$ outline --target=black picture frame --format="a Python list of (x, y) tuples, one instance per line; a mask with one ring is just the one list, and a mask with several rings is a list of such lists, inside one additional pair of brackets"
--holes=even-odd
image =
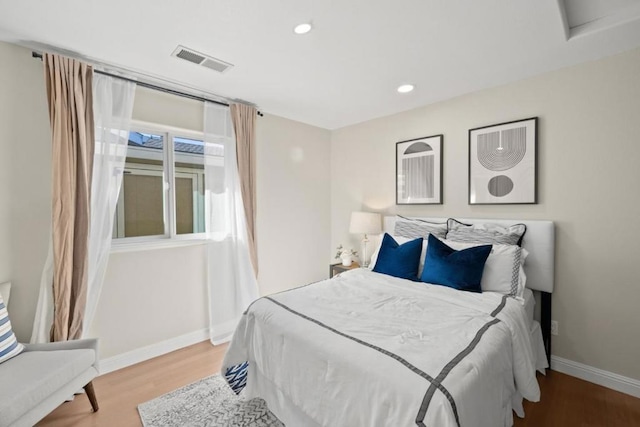
[(444, 137), (443, 133), (419, 138), (396, 142), (396, 205), (420, 205), (443, 204), (443, 159)]
[(468, 205), (479, 205), (538, 204), (538, 117), (528, 118), (469, 129), (468, 174)]

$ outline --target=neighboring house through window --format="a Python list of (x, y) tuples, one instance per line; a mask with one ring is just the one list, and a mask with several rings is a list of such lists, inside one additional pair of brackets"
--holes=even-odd
[[(128, 147), (123, 179), (114, 221), (113, 238), (123, 242), (143, 242), (163, 239), (199, 237), (205, 232), (204, 207), (204, 146), (202, 133), (164, 129), (159, 126), (138, 126), (134, 125), (129, 135)], [(219, 152), (215, 153), (215, 160), (220, 162), (215, 173), (220, 175), (216, 181), (221, 183), (224, 175), (223, 164), (224, 147), (220, 145)]]

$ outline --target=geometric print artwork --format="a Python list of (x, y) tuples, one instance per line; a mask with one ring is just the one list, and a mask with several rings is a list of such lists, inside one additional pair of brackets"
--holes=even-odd
[(405, 199), (416, 198), (433, 198), (434, 194), (434, 157), (432, 152), (432, 148), (428, 145), (424, 144), (430, 152), (426, 152), (422, 155), (413, 157), (406, 157), (402, 159), (402, 165), (405, 172), (405, 184), (401, 189), (401, 198)]
[(437, 204), (442, 203), (441, 193), (442, 189), (442, 135), (434, 136), (399, 142), (396, 146), (396, 204)]
[(536, 203), (536, 161), (537, 139), (537, 118), (523, 120), (493, 125), (469, 130), (469, 204), (489, 204)]
[[(526, 127), (517, 127), (517, 128), (502, 130), (478, 135), (478, 145), (477, 154), (479, 162), (488, 170), (497, 171), (503, 171), (511, 169), (517, 165), (524, 157), (526, 153)], [(488, 185), (488, 190), (490, 194), (496, 197), (503, 197), (510, 193), (514, 188), (514, 183), (507, 175), (497, 175), (490, 179)]]
[(504, 175), (499, 175), (490, 179), (488, 183), (488, 190), (490, 194), (496, 197), (503, 197), (509, 194), (514, 188), (514, 183), (508, 176)]
[(490, 132), (478, 135), (478, 161), (486, 168), (493, 171), (504, 171), (512, 168), (518, 164), (524, 157), (526, 153), (526, 127), (516, 127), (518, 128), (508, 129), (498, 132)]

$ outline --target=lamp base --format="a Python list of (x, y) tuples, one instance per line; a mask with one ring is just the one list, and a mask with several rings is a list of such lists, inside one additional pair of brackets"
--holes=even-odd
[(363, 241), (362, 242), (362, 267), (368, 268), (370, 263), (367, 252), (367, 246), (369, 241), (367, 236), (365, 233)]

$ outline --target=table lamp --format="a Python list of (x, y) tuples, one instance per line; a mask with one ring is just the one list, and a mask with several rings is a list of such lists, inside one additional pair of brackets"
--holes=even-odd
[(368, 234), (377, 234), (381, 233), (381, 217), (379, 213), (361, 212), (352, 212), (351, 217), (349, 232), (353, 234), (364, 234), (364, 238), (362, 241), (363, 252), (362, 250), (362, 266), (367, 268), (369, 264), (368, 253), (367, 255)]

